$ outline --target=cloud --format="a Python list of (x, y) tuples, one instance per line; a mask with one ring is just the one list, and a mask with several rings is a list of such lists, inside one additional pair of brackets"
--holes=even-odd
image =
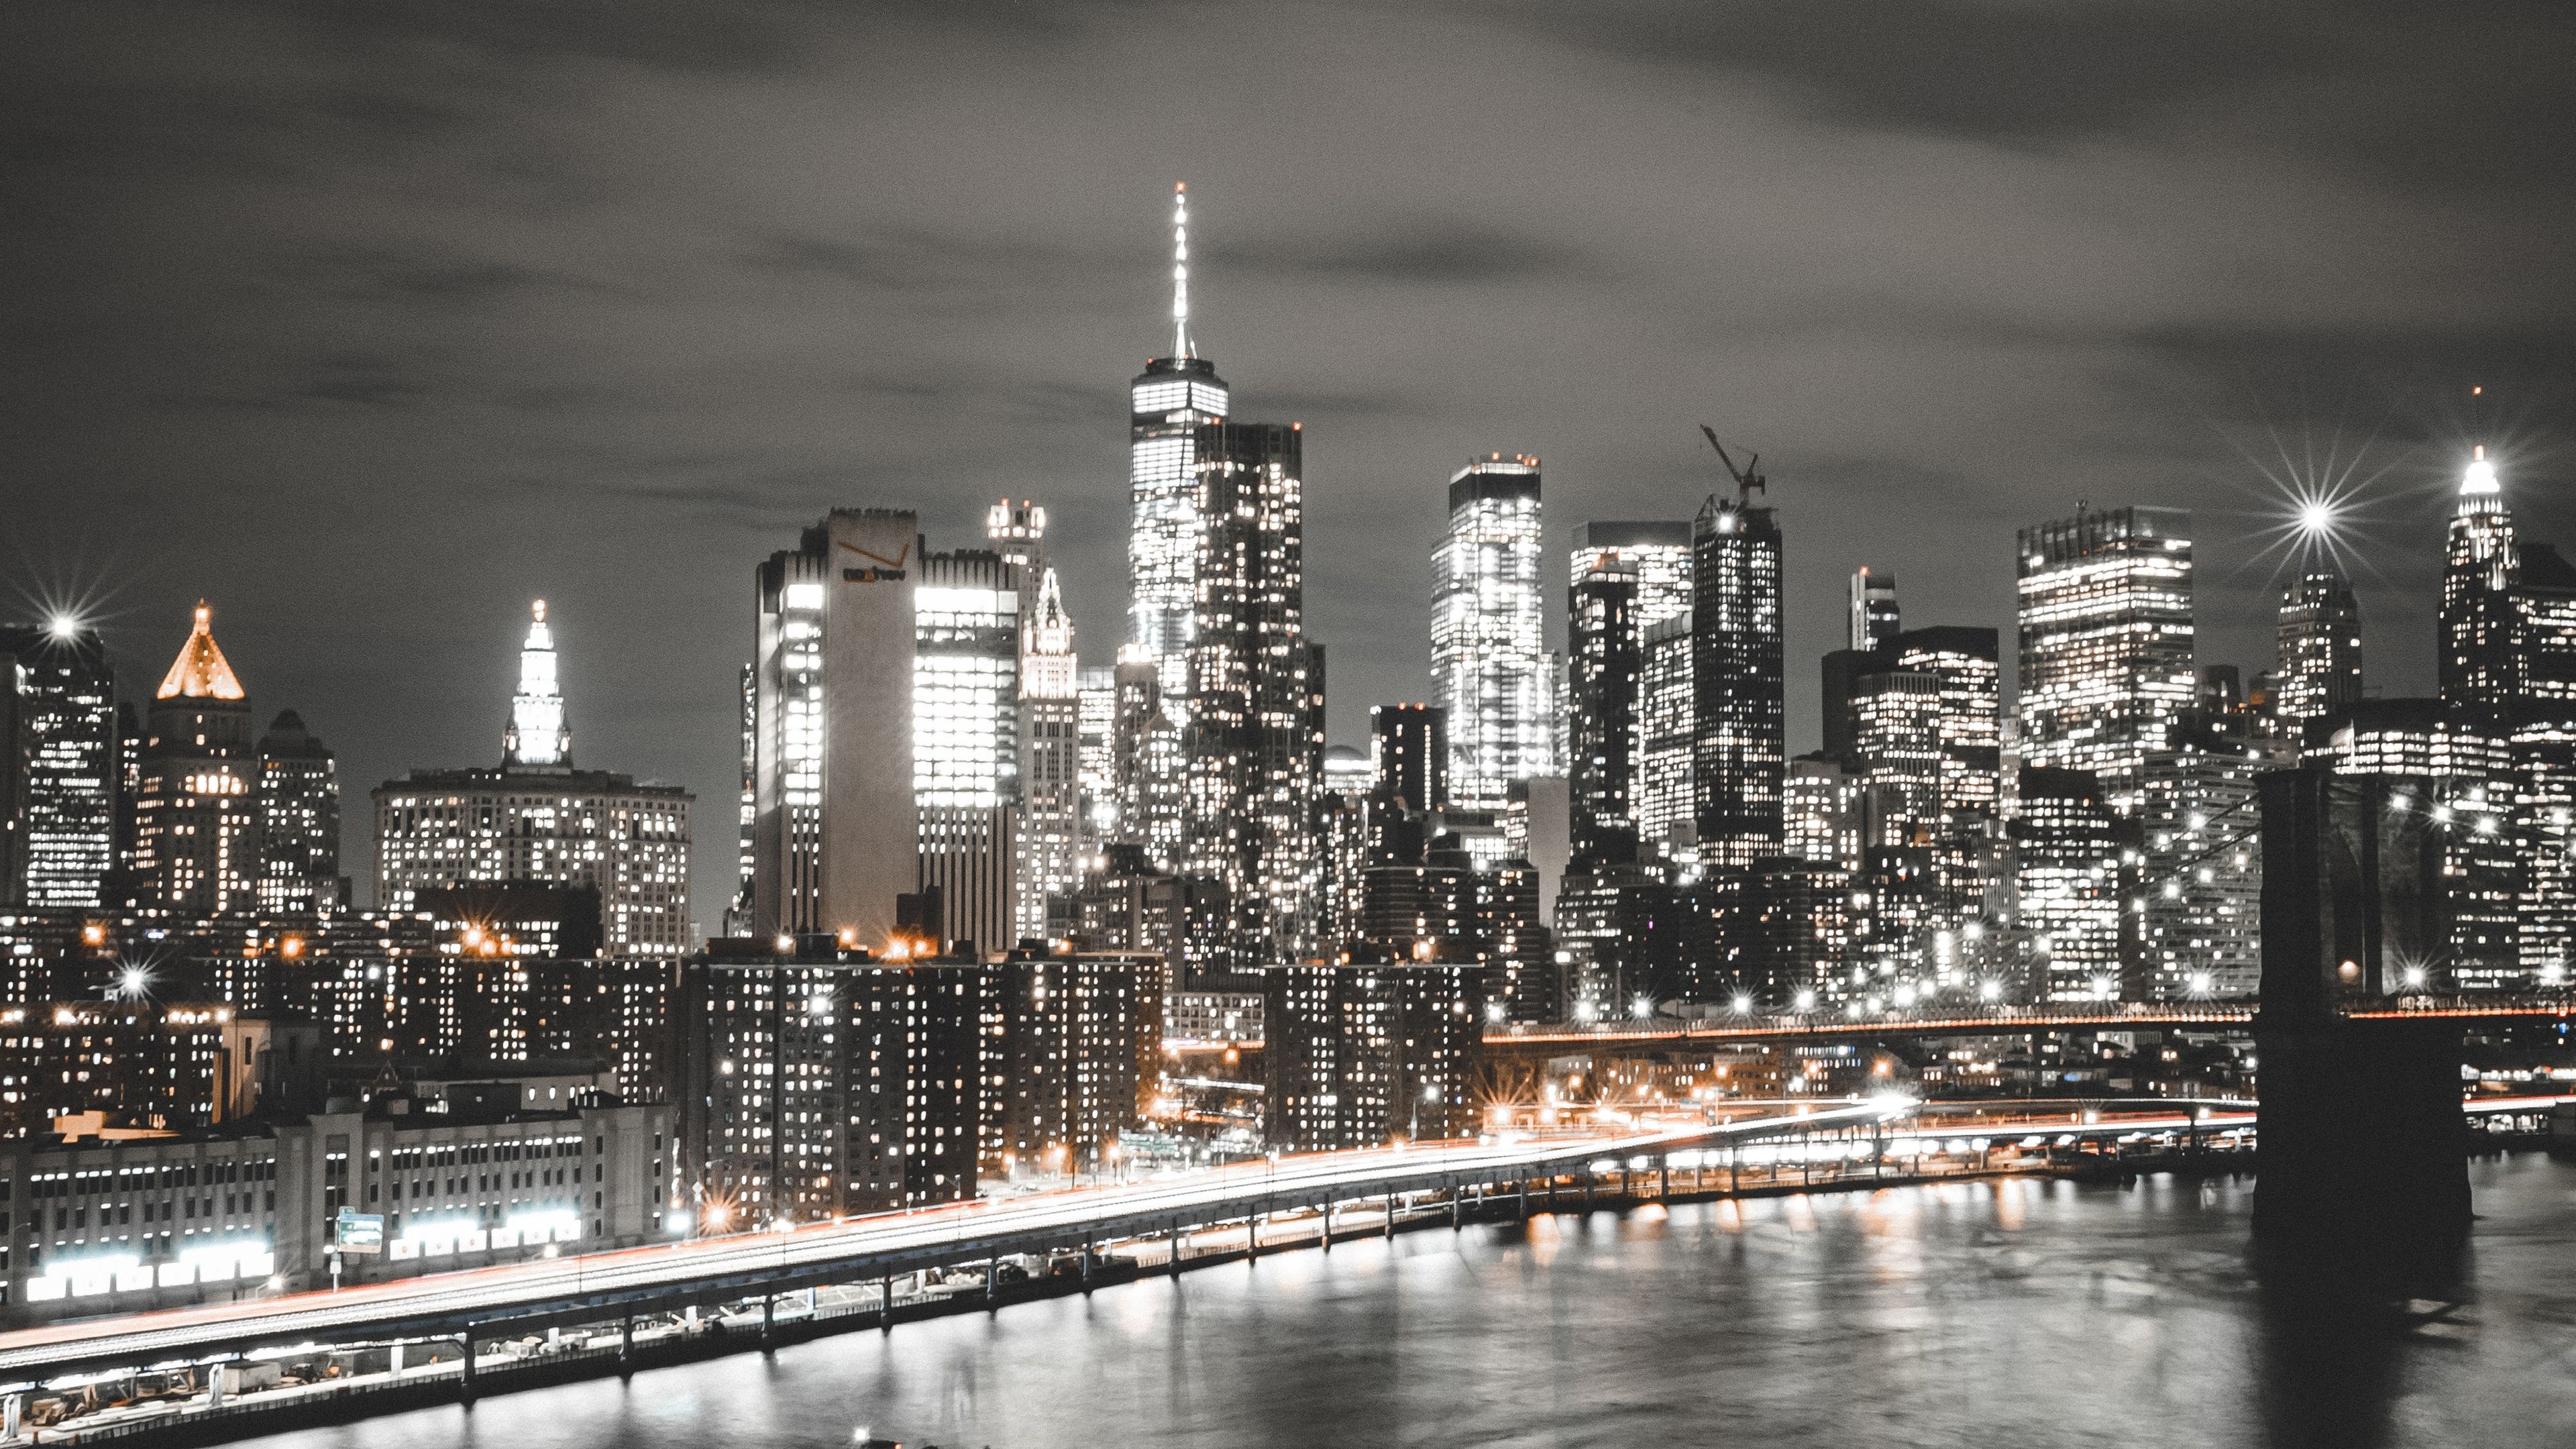
[(586, 759), (690, 783), (701, 798), (701, 916), (724, 894), (733, 672), (747, 643), (746, 572), (832, 505), (915, 505), (935, 547), (972, 546), (992, 498), (1035, 496), (1094, 662), (1117, 643), (1124, 600), (1125, 385), (1163, 333), (1168, 187), (1186, 176), (1194, 199), (1194, 324), (1250, 417), (1307, 423), (1308, 619), (1332, 651), (1335, 736), (1351, 738), (1371, 701), (1423, 696), (1429, 576), (1448, 474), (1469, 454), (1510, 447), (1546, 457), (1551, 602), (1576, 521), (1688, 516), (1716, 480), (1696, 422), (1761, 448), (1789, 538), (1793, 728), (1812, 731), (1813, 657), (1836, 633), (1843, 575), (1861, 561), (1898, 571), (1912, 620), (2009, 625), (2011, 529), (2092, 497), (2200, 510), (2205, 657), (2259, 665), (2272, 646), (2240, 433), (2354, 413), (2400, 458), (2369, 612), (2374, 681), (2402, 693), (2430, 679), (2429, 568), (2461, 383), (2489, 381), (2533, 535), (2576, 537), (2576, 492), (2545, 487), (2571, 420), (2570, 93), (2553, 67), (2570, 20), (2527, 6), (2108, 4), (1376, 6), (401, 3), (63, 6), (12, 12), (0, 62), (0, 260), (18, 283), (0, 303), (1, 502), (30, 535), (103, 540), (136, 612), (135, 660), (165, 663), (187, 604), (206, 592), (262, 707), (294, 704), (342, 750), (345, 779), (490, 756), (526, 597), (557, 601)]
[(1205, 249), (1219, 268), (1274, 275), (1322, 285), (1363, 282), (1434, 286), (1578, 279), (1594, 276), (1597, 270), (1577, 252), (1525, 236), (1466, 221), (1441, 222), (1414, 220), (1377, 227), (1348, 228), (1330, 238), (1298, 239), (1273, 235), (1221, 239)]

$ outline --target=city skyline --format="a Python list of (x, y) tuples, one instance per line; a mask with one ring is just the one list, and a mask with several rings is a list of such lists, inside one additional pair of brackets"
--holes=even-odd
[[(1895, 571), (1917, 619), (2007, 625), (2010, 531), (2093, 501), (2194, 509), (2202, 663), (2267, 664), (2277, 577), (2262, 552), (2265, 430), (2371, 437), (2376, 520), (2355, 575), (2376, 688), (2430, 693), (2434, 547), (2461, 451), (2489, 443), (2530, 533), (2567, 537), (2567, 503), (2548, 488), (2562, 392), (2527, 342), (2560, 305), (2545, 269), (2512, 265), (2537, 216), (2504, 172), (2467, 203), (2383, 159), (2381, 191), (2358, 196), (2319, 175), (2335, 145), (2281, 130), (2283, 192), (2383, 209), (2489, 260), (2427, 281), (2407, 269), (2439, 247), (2328, 257), (2351, 277), (2408, 276), (2453, 319), (2418, 341), (2330, 349), (2319, 339), (2404, 332), (2361, 300), (2289, 308), (2237, 287), (2196, 305), (2235, 314), (2163, 316), (2034, 275), (2053, 335), (1999, 294), (2008, 265), (1898, 242), (1724, 299), (1673, 281), (1675, 261), (1759, 257), (1764, 235), (1721, 228), (1653, 260), (1635, 249), (1699, 213), (1678, 184), (1636, 189), (1614, 228), (1566, 212), (1593, 194), (1561, 150), (1517, 157), (1529, 203), (1507, 216), (1408, 164), (1354, 182), (1338, 207), (1300, 223), (1258, 177), (1268, 146), (1221, 127), (1164, 155), (1056, 177), (1032, 147), (938, 209), (896, 186), (884, 215), (786, 202), (773, 175), (747, 196), (750, 224), (706, 231), (681, 193), (649, 188), (537, 215), (489, 170), (457, 183), (498, 229), (409, 233), (394, 198), (439, 126), (479, 125), (437, 107), (406, 117), (394, 59), (442, 38), (401, 28), (374, 34), (381, 63), (333, 73), (353, 105), (373, 99), (386, 151), (367, 158), (226, 122), (215, 156), (166, 147), (158, 112), (96, 145), (156, 147), (154, 206), (223, 177), (225, 156), (268, 158), (302, 200), (262, 227), (221, 212), (204, 258), (175, 262), (150, 226), (89, 255), (72, 245), (138, 199), (111, 186), (10, 224), (53, 277), (91, 297), (208, 283), (151, 336), (155, 350), (233, 360), (229, 372), (105, 384), (78, 409), (46, 408), (56, 378), (141, 345), (131, 328), (25, 349), (28, 462), (12, 486), (23, 556), (5, 561), (31, 615), (53, 591), (107, 590), (102, 620), (131, 697), (188, 599), (212, 596), (243, 668), (330, 740), (353, 784), (488, 756), (528, 598), (557, 601), (566, 695), (586, 756), (720, 800), (734, 783), (741, 567), (832, 506), (916, 507), (933, 538), (963, 539), (995, 496), (1034, 496), (1061, 520), (1049, 545), (1090, 666), (1106, 664), (1123, 616), (1126, 490), (1114, 390), (1166, 342), (1169, 185), (1195, 193), (1192, 341), (1242, 385), (1241, 412), (1308, 424), (1311, 637), (1335, 649), (1330, 738), (1356, 744), (1369, 704), (1429, 697), (1425, 558), (1443, 526), (1443, 482), (1463, 452), (1499, 445), (1548, 457), (1547, 644), (1562, 649), (1565, 543), (1585, 520), (1686, 516), (1720, 479), (1690, 427), (1703, 419), (1765, 451), (1788, 544), (1789, 753), (1816, 743), (1816, 703), (1799, 669), (1841, 634), (1843, 578), (1862, 562)], [(619, 60), (574, 34), (475, 40), (468, 63), (490, 78), (572, 72), (585, 82), (536, 117), (560, 181), (605, 184), (627, 173), (595, 136), (598, 107), (671, 78), (754, 102), (800, 94), (855, 62), (670, 31)], [(1838, 125), (1883, 142), (2061, 134), (2159, 153), (2177, 94), (2133, 75), (2121, 101), (2076, 117), (2011, 87), (1974, 117), (1878, 110), (1774, 116), (1731, 145), (1683, 138), (1648, 172), (1673, 183), (1745, 154), (1834, 160)], [(781, 330), (754, 370), (790, 369), (783, 402), (716, 388), (679, 404), (676, 383), (602, 349), (682, 361), (693, 349), (621, 303), (656, 265), (680, 268), (679, 315), (759, 326), (805, 304), (835, 325)], [(1827, 295), (1880, 264), (1956, 297), (1985, 380), (1956, 377), (1901, 323), (1846, 353), (1830, 334), (1873, 325)], [(1555, 57), (1553, 94), (1619, 98), (1607, 124), (1637, 128), (1668, 102), (1628, 45), (1653, 25), (1631, 13), (1597, 45), (1518, 28), (1507, 39)], [(2062, 203), (2109, 163), (1981, 157), (1978, 184), (2027, 179)], [(2169, 283), (2230, 254), (2157, 226), (2180, 256), (2112, 255), (2113, 279)], [(1320, 119), (1292, 129), (1292, 173), (1319, 181), (1356, 154)], [(75, 455), (61, 419), (146, 419), (151, 446)], [(1738, 63), (1754, 97), (1783, 105), (1809, 68), (1758, 43)], [(929, 127), (915, 118), (853, 175), (926, 176)], [(68, 89), (31, 81), (10, 123), (44, 136), (79, 111)], [(243, 311), (242, 288), (272, 288), (365, 346)], [(282, 20), (272, 73), (309, 104), (315, 41)], [(924, 417), (997, 405), (1000, 425), (925, 452)], [(598, 248), (602, 221), (640, 214), (673, 220), (667, 243)], [(702, 840), (691, 895), (709, 926), (731, 866)], [(2033, 387), (2034, 358), (2094, 346), (2099, 367)], [(1386, 77), (1351, 77), (1364, 115), (1412, 115)], [(1455, 17), (1384, 30), (1400, 52), (1472, 23)], [(1922, 438), (1898, 437), (1930, 396), (1958, 416)], [(263, 536), (304, 562), (297, 571), (242, 567)], [(345, 230), (316, 229), (316, 196), (360, 200)], [(1275, 21), (1293, 46), (1326, 43), (1310, 12)], [(1646, 319), (1678, 302), (1708, 335), (1690, 339)], [(1117, 50), (1117, 21), (1077, 26), (1076, 45)], [(2471, 428), (2468, 383), (2489, 384), (2492, 426)], [(1857, 208), (1852, 172), (1826, 169), (1828, 197)], [(484, 365), (508, 396), (461, 387), (459, 370)], [(2511, 74), (2486, 83), (2487, 106), (2517, 105)], [(466, 447), (472, 416), (518, 419)], [(64, 79), (102, 77), (39, 45)], [(2203, 77), (2232, 95), (2266, 73)], [(1997, 566), (1931, 567), (1957, 551)], [(795, 187), (827, 168), (800, 156)]]

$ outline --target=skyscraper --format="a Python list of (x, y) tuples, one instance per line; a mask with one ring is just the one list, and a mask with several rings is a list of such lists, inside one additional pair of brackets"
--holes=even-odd
[(1078, 740), (1085, 837), (1093, 841), (1119, 840), (1117, 803), (1117, 723), (1118, 693), (1114, 666), (1079, 667), (1077, 675)]
[(1400, 809), (1425, 814), (1445, 807), (1449, 795), (1446, 779), (1448, 761), (1446, 710), (1433, 704), (1398, 704), (1371, 706), (1371, 772), (1374, 792)]
[(1645, 627), (1641, 652), (1639, 747), (1633, 793), (1641, 858), (1666, 860), (1696, 839), (1694, 760), (1696, 725), (1693, 671), (1693, 615), (1687, 610)]
[(1241, 970), (1294, 956), (1312, 935), (1320, 870), (1313, 837), (1320, 788), (1321, 743), (1316, 739), (1312, 651), (1303, 622), (1302, 437), (1300, 425), (1212, 422), (1201, 425), (1193, 440), (1202, 511), (1196, 572), (1197, 602), (1188, 649), (1190, 697), (1183, 742), (1189, 771), (1184, 873), (1218, 883), (1226, 897), (1224, 961), (1199, 963)]
[(2523, 984), (2523, 895), (2533, 864), (2516, 845), (2516, 747), (2487, 712), (2431, 698), (2375, 698), (2358, 701), (2319, 730), (2325, 739), (2307, 758), (2329, 761), (2337, 773), (2399, 777), (2407, 783), (2391, 801), (2425, 815), (2440, 852), (2439, 877), (2446, 897), (2437, 916), (2447, 936), (2438, 959), (2392, 963), (2417, 972), (2416, 980), (2389, 983), (2469, 990), (2513, 989)]
[(1539, 459), (1493, 453), (1460, 469), (1449, 481), (1449, 529), (1435, 553), (1435, 600), (1431, 636), (1434, 697), (1449, 713), (1451, 793), (1468, 809), (1501, 810), (1513, 782), (1558, 773), (1556, 673), (1546, 652), (1540, 579), (1541, 525)]
[(1573, 852), (1584, 861), (1626, 862), (1637, 857), (1641, 808), (1639, 771), (1645, 748), (1644, 672), (1646, 632), (1657, 623), (1689, 613), (1692, 546), (1687, 521), (1593, 522), (1576, 526), (1569, 589), (1567, 682), (1564, 713), (1569, 746), (1566, 758)]
[(2018, 539), (2020, 749), (2027, 765), (2091, 771), (2111, 808), (2124, 814), (2136, 810), (2145, 756), (2168, 746), (2178, 717), (2196, 698), (2189, 514), (2175, 509), (2128, 507), (2100, 510), (2081, 508), (2075, 517), (2023, 528)]
[(2564, 985), (2576, 947), (2576, 570), (2550, 545), (2526, 541), (2521, 547), (2515, 592), (2519, 704), (2510, 734), (2516, 793), (2515, 848), (2525, 863), (2520, 920), (2521, 960), (2526, 984)]
[[(2576, 571), (2552, 545), (2520, 537), (2504, 499), (2497, 467), (2479, 447), (2468, 464), (2448, 534), (2440, 622), (2440, 684), (2448, 732), (2503, 742), (2510, 771), (2475, 777), (2459, 818), (2483, 821), (2499, 794), (2514, 800), (2506, 838), (2462, 833), (2457, 822), (2447, 822), (2445, 872), (2451, 885), (2453, 976), (2462, 987), (2499, 987), (2566, 980), (2576, 917), (2576, 724)], [(2509, 967), (2497, 957), (2497, 895), (2508, 883), (2516, 900), (2516, 963)]]
[(2297, 762), (2286, 741), (2250, 742), (2240, 732), (2215, 731), (2203, 715), (2179, 730), (2175, 748), (2150, 754), (2143, 771), (2140, 818), (2137, 972), (2143, 979), (2124, 982), (2129, 999), (2167, 1000), (2251, 996), (2259, 989), (2262, 874), (2261, 815), (2257, 774)]
[(1787, 763), (1784, 787), (1784, 856), (1857, 871), (1861, 863), (1865, 818), (1865, 780), (1846, 768), (1842, 760), (1824, 751), (1796, 757)]
[(2285, 590), (2279, 614), (2279, 648), (2272, 707), (2290, 739), (2297, 740), (2309, 721), (2339, 712), (2362, 698), (2363, 672), (2358, 604), (2350, 583), (2339, 571), (2312, 569)]
[(1854, 701), (1857, 753), (1865, 781), (1865, 842), (1872, 846), (1931, 846), (1941, 823), (1943, 703), (1940, 678), (1927, 672), (1892, 670), (1862, 676)]
[(1020, 569), (988, 549), (924, 554), (915, 595), (916, 651), (912, 673), (913, 796), (918, 810), (920, 841), (919, 889), (937, 888), (945, 913), (943, 939), (973, 941), (981, 954), (1006, 950), (1014, 940), (1020, 747)]
[(773, 555), (756, 574), (758, 695), (754, 931), (761, 936), (849, 931), (858, 944), (874, 949), (895, 936), (897, 896), (917, 891), (920, 861), (915, 789), (913, 691), (892, 685), (909, 679), (914, 667), (917, 522), (910, 510), (837, 510), (802, 535), (798, 548)]
[(1615, 569), (1633, 574), (1636, 580), (1635, 625), (1639, 633), (1652, 624), (1688, 612), (1692, 604), (1692, 525), (1686, 520), (1588, 521), (1575, 526), (1571, 553), (1572, 575), (1579, 577), (1590, 570)]
[(1850, 578), (1848, 615), (1849, 649), (1865, 652), (1875, 650), (1892, 640), (1900, 630), (1896, 575), (1885, 572), (1875, 572), (1863, 565)]
[(1573, 850), (1583, 862), (1629, 862), (1636, 857), (1635, 758), (1639, 737), (1640, 631), (1632, 624), (1637, 581), (1633, 567), (1612, 564), (1577, 570), (1570, 584), (1568, 614), (1568, 707), (1571, 747), (1568, 769)]
[(1877, 651), (1900, 672), (1931, 677), (1937, 688), (1938, 787), (1925, 834), (1947, 912), (1963, 921), (1982, 910), (1983, 863), (1997, 822), (2000, 784), (2000, 704), (1999, 639), (1995, 629), (1960, 626), (1934, 626), (1900, 632)]
[(2035, 936), (2039, 975), (2033, 995), (2041, 1002), (2108, 1001), (2120, 999), (2123, 875), (2118, 820), (2093, 776), (2086, 771), (2024, 767), (2017, 783), (2018, 812), (2009, 827), (2016, 846), (2019, 925)]
[(115, 835), (120, 776), (113, 673), (98, 634), (67, 618), (41, 628), (0, 626), (0, 904), (34, 907), (80, 907), (104, 904), (106, 880), (115, 866)]
[(1751, 506), (1749, 486), (1734, 499), (1712, 494), (1694, 521), (1694, 606), (1692, 611), (1693, 771), (1694, 809), (1702, 865), (1743, 867), (1782, 848), (1781, 793), (1785, 756), (1782, 537), (1772, 509)]
[(2451, 708), (2498, 721), (2510, 714), (2513, 695), (2515, 618), (2511, 594), (2519, 560), (2513, 517), (2503, 498), (2496, 468), (2479, 445), (2465, 473), (2456, 509), (2448, 529), (2440, 618), (2439, 686), (2441, 699)]
[(1196, 355), (1189, 332), (1186, 187), (1175, 187), (1173, 339), (1170, 355), (1152, 359), (1131, 384), (1131, 496), (1129, 641), (1143, 648), (1156, 664), (1164, 690), (1176, 699), (1189, 693), (1186, 659), (1197, 601), (1196, 576), (1200, 550), (1199, 427), (1230, 415), (1229, 390), (1210, 360)]
[(203, 917), (257, 909), (257, 772), (249, 706), (242, 687), (210, 632), (211, 609), (202, 599), (195, 608), (192, 632), (157, 689), (140, 754), (135, 805), (137, 887), (142, 905), (177, 914)]
[(1064, 611), (1055, 570), (1044, 569), (1031, 612), (1022, 619), (1018, 678), (1021, 815), (1019, 822), (1014, 914), (1017, 938), (1051, 939), (1061, 935), (1049, 922), (1070, 920), (1071, 900), (1078, 886), (1083, 838), (1082, 728), (1073, 619)]
[(378, 905), (387, 912), (410, 912), (424, 892), (497, 885), (568, 887), (597, 893), (600, 950), (611, 957), (677, 959), (693, 945), (689, 902), (690, 795), (680, 787), (638, 782), (630, 775), (575, 768), (550, 627), (540, 601), (521, 650), (521, 676), (504, 736), (502, 766), (416, 771), (373, 791)]
[(258, 776), (256, 805), (260, 840), (257, 894), (261, 911), (272, 913), (313, 913), (348, 906), (348, 881), (340, 874), (340, 789), (333, 752), (307, 729), (295, 710), (282, 711), (257, 743)]
[(1187, 715), (1187, 696), (1166, 697), (1157, 660), (1142, 645), (1122, 644), (1113, 671), (1115, 696), (1112, 761), (1117, 817), (1113, 839), (1142, 846), (1146, 864), (1157, 874), (1179, 870), (1183, 856), (1188, 788), (1182, 721)]

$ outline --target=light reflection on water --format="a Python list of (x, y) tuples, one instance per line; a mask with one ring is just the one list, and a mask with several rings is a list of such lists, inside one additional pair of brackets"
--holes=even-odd
[(920, 1446), (1269, 1445), (1765, 1445), (2183, 1446), (2564, 1445), (2576, 1441), (2576, 1167), (2528, 1155), (2476, 1164), (2478, 1231), (2463, 1301), (2387, 1312), (2259, 1284), (2247, 1263), (2251, 1182), (2155, 1180), (2127, 1189), (2048, 1182), (1970, 1184), (1556, 1217), (1530, 1226), (1372, 1238), (1063, 1299), (649, 1372), (271, 1440), (300, 1449), (451, 1445), (517, 1449), (649, 1449), (846, 1444), (858, 1424)]

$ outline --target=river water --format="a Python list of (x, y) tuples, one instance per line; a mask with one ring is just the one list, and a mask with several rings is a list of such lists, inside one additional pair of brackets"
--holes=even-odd
[(2256, 1276), (2245, 1253), (2253, 1183), (2148, 1181), (2126, 1188), (2025, 1180), (1688, 1206), (1362, 1240), (1052, 1300), (613, 1379), (516, 1394), (267, 1441), (304, 1448), (660, 1449), (849, 1445), (859, 1426), (914, 1446), (1451, 1445), (2179, 1446), (2576, 1446), (2576, 1166), (2524, 1154), (2472, 1163), (2478, 1224), (2464, 1282), (2444, 1298), (2376, 1309), (2326, 1301)]

